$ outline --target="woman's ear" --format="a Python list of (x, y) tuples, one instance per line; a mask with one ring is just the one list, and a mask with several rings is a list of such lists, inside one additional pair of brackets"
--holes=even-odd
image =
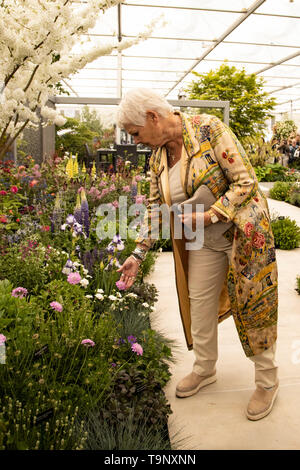
[(155, 111), (154, 111), (148, 110), (150, 111), (146, 111), (146, 116), (149, 121), (155, 123), (157, 122), (159, 117), (157, 112)]

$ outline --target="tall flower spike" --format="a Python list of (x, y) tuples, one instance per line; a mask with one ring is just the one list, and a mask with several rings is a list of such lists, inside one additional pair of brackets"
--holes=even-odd
[(89, 235), (89, 211), (88, 202), (86, 198), (85, 190), (83, 188), (80, 194), (81, 196), (81, 209), (82, 223), (84, 227), (87, 238)]
[(57, 226), (59, 226), (60, 228), (61, 222), (62, 213), (61, 204), (60, 193), (58, 192), (55, 199), (54, 208), (51, 219), (51, 231), (53, 234)]
[(84, 161), (82, 165), (81, 172), (82, 174), (86, 174), (86, 167)]
[(95, 161), (93, 161), (93, 165), (91, 171), (91, 176), (94, 178), (96, 175), (96, 170)]
[(73, 159), (71, 155), (67, 163), (66, 168), (66, 172), (69, 178), (73, 178), (74, 174), (73, 169)]
[(77, 198), (76, 205), (74, 211), (74, 216), (77, 222), (82, 225), (82, 218), (81, 205), (80, 196), (78, 192), (77, 194)]
[(73, 176), (77, 176), (79, 173), (78, 161), (77, 158), (78, 154), (77, 153), (73, 162)]

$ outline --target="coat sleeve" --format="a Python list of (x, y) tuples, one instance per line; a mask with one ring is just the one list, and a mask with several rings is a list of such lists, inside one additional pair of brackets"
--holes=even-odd
[(162, 202), (158, 186), (158, 178), (155, 172), (150, 168), (150, 194), (148, 200), (147, 210), (145, 213), (144, 219), (138, 236), (135, 240), (135, 243), (140, 243), (146, 245), (150, 249), (153, 245), (157, 238), (151, 237), (151, 227), (158, 227), (158, 233), (160, 233), (162, 220), (159, 208)]
[(225, 217), (227, 222), (233, 221), (238, 211), (250, 202), (257, 192), (258, 186), (258, 181), (254, 170), (242, 146), (232, 131), (220, 119), (213, 117), (210, 122), (210, 133), (211, 145), (213, 149), (215, 157), (227, 180), (229, 185), (228, 189), (212, 206), (215, 210)]

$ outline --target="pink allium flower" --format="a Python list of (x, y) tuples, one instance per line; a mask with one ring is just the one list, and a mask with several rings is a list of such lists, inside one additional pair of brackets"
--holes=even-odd
[(63, 306), (58, 302), (56, 301), (54, 301), (50, 303), (50, 306), (56, 311), (61, 312), (63, 310)]
[(119, 290), (124, 290), (126, 289), (126, 285), (125, 282), (124, 282), (120, 280), (116, 282), (116, 286), (117, 286)]
[(81, 281), (81, 277), (79, 273), (77, 272), (73, 272), (75, 273), (70, 273), (68, 276), (67, 281), (71, 284), (77, 284)]
[(18, 191), (18, 187), (16, 186), (12, 186), (10, 189), (11, 192), (13, 193), (17, 193)]
[(4, 344), (6, 341), (6, 337), (2, 334), (0, 334), (0, 345)]
[(18, 288), (13, 289), (11, 295), (14, 297), (22, 298), (26, 296), (28, 292), (26, 288), (20, 287), (16, 287)]
[(136, 353), (138, 355), (143, 355), (143, 350), (142, 346), (138, 343), (133, 343), (131, 347), (132, 351)]
[(87, 347), (94, 347), (95, 345), (95, 343), (90, 339), (85, 339), (83, 340), (82, 340), (81, 344), (86, 346)]

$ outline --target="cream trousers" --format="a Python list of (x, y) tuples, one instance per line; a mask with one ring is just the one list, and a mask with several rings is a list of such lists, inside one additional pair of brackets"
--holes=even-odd
[[(231, 256), (232, 244), (221, 235), (216, 243), (205, 241), (204, 246), (198, 250), (189, 250), (189, 291), (191, 315), (191, 329), (193, 340), (193, 348), (195, 356), (193, 371), (199, 375), (204, 376), (210, 375), (216, 373), (216, 364), (218, 357), (218, 312), (219, 298), (225, 278), (228, 267), (228, 261)], [(277, 382), (277, 366), (275, 362), (275, 358), (276, 342), (273, 346), (262, 353), (248, 358), (255, 364), (255, 384), (267, 388), (272, 387)]]

